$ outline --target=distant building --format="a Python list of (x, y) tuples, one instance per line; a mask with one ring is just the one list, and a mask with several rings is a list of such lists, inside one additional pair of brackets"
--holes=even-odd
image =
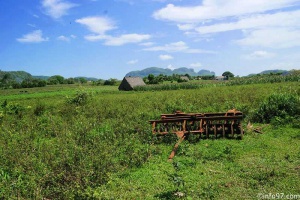
[(124, 77), (119, 87), (118, 88), (119, 90), (123, 90), (128, 91), (135, 89), (133, 88), (137, 86), (142, 86), (146, 85), (142, 78), (140, 77)]
[(180, 79), (184, 81), (189, 81), (189, 78), (186, 76), (180, 76)]
[(217, 76), (216, 75), (215, 80), (228, 80), (228, 76)]

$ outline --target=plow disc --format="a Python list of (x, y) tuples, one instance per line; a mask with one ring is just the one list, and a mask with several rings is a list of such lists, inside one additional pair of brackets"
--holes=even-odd
[(243, 113), (234, 109), (223, 113), (185, 113), (177, 111), (173, 114), (161, 114), (161, 120), (152, 120), (148, 121), (152, 124), (152, 133), (156, 135), (176, 134), (178, 136), (179, 140), (174, 147), (172, 152), (169, 157), (171, 160), (175, 155), (176, 151), (180, 143), (190, 134), (196, 134), (200, 135), (200, 138), (206, 139), (211, 138), (228, 137), (233, 138), (236, 136), (243, 137), (243, 130), (241, 122), (243, 118)]

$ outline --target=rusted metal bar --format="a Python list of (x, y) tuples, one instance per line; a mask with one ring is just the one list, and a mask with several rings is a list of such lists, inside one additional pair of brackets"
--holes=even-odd
[(180, 138), (176, 144), (175, 145), (170, 155), (169, 156), (168, 160), (171, 161), (174, 157), (178, 148), (180, 144), (185, 138), (187, 136), (182, 136), (184, 137), (180, 137)]

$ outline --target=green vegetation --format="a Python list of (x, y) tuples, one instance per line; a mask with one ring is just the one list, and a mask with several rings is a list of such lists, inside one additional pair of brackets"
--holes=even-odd
[[(147, 91), (166, 90), (170, 90), (191, 89), (197, 89), (209, 87), (224, 86), (246, 85), (253, 84), (270, 83), (291, 82), (300, 82), (300, 76), (298, 71), (294, 71), (287, 75), (275, 74), (270, 74), (260, 75), (260, 74), (253, 76), (247, 77), (235, 78), (229, 81), (204, 80), (196, 81), (191, 81), (187, 83), (173, 84), (174, 83), (166, 84), (151, 85), (141, 86), (135, 87), (134, 90), (139, 91)], [(162, 76), (157, 76), (157, 77), (153, 77), (154, 81), (156, 78), (158, 79)]]
[(59, 75), (49, 76), (51, 77), (45, 76), (33, 76), (30, 74), (26, 72), (22, 71), (10, 71), (6, 72), (0, 70), (0, 89), (16, 89), (27, 88), (44, 87), (47, 85), (53, 85), (74, 84), (87, 84), (85, 83), (90, 82), (94, 85), (117, 85), (121, 82), (116, 79), (112, 79), (105, 80), (93, 78), (82, 77), (68, 78), (64, 78), (63, 76)]
[[(95, 86), (84, 84), (60, 85), (47, 86), (42, 88), (30, 88), (26, 90), (0, 90), (0, 199), (178, 199), (257, 199), (258, 193), (266, 194), (270, 193), (300, 194), (300, 148), (299, 143), (300, 137), (299, 106), (300, 90), (299, 79), (290, 78), (286, 80), (256, 84), (218, 84), (208, 81), (207, 85), (187, 90), (124, 92), (118, 91), (116, 86)], [(197, 135), (182, 143), (172, 163), (166, 160), (177, 138), (159, 138), (152, 135), (148, 120), (158, 119), (161, 113), (171, 113), (178, 109), (184, 112), (223, 112), (234, 107), (245, 114), (244, 124), (246, 132), (243, 140), (197, 140)], [(246, 125), (250, 119), (253, 128), (247, 129)], [(256, 133), (254, 128), (259, 128), (263, 134)], [(184, 85), (188, 83), (174, 84), (172, 85)], [(269, 112), (276, 108), (278, 112)], [(262, 122), (271, 124), (260, 124)]]

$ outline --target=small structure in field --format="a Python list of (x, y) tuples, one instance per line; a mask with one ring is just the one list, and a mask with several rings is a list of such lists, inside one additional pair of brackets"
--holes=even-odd
[(142, 78), (140, 77), (124, 77), (119, 87), (118, 88), (119, 90), (123, 90), (128, 91), (135, 89), (133, 88), (137, 86), (142, 86), (146, 85)]
[(223, 81), (221, 80), (228, 80), (228, 76), (217, 76), (216, 75), (215, 80)]
[(185, 82), (189, 81), (189, 78), (186, 76), (180, 76), (180, 79), (183, 81), (187, 81)]

